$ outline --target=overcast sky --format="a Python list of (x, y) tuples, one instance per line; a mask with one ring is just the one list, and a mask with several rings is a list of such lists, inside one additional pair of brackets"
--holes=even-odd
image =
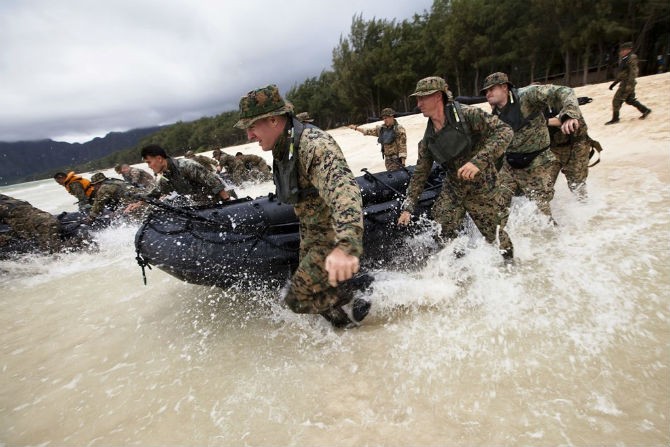
[(0, 142), (49, 138), (61, 141), (86, 141), (109, 132), (191, 120), (237, 109), (238, 99), (251, 89), (275, 82), (283, 94), (292, 86), (331, 68), (332, 53), (341, 36), (348, 37), (353, 16), (361, 14), (366, 21), (375, 18), (403, 20), (430, 9), (433, 0), (288, 0), (282, 1), (257, 0), (0, 0)]

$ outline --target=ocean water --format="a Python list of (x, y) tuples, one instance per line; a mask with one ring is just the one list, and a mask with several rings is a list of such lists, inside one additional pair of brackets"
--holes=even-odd
[[(134, 226), (122, 225), (96, 233), (99, 251), (46, 256), (27, 256), (0, 262), (0, 444), (15, 445), (387, 445), (669, 445), (670, 404), (670, 192), (666, 183), (645, 168), (613, 167), (591, 170), (588, 203), (578, 203), (560, 178), (552, 206), (559, 228), (551, 228), (527, 199), (515, 199), (508, 230), (515, 244), (516, 264), (508, 268), (474, 230), (465, 233), (417, 269), (409, 259), (405, 271), (376, 271), (371, 313), (360, 328), (336, 332), (320, 317), (293, 314), (277, 300), (277, 290), (259, 290), (248, 293), (186, 284), (157, 269), (148, 270), (146, 287), (134, 258)], [(75, 209), (70, 196), (51, 180), (0, 188), (0, 192), (24, 199), (49, 212)], [(245, 193), (255, 197), (272, 188), (267, 184), (248, 188)], [(456, 248), (466, 251), (462, 258), (452, 255)]]

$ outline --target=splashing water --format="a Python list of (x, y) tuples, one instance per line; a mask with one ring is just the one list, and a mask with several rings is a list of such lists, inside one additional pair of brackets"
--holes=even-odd
[[(503, 444), (507, 445), (668, 444), (668, 317), (670, 195), (666, 186), (647, 171), (626, 168), (625, 176), (636, 182), (635, 192), (609, 189), (606, 183), (625, 175), (622, 170), (610, 169), (608, 178), (589, 179), (589, 200), (582, 204), (560, 185), (552, 205), (558, 228), (548, 225), (531, 202), (515, 198), (508, 229), (515, 246), (516, 264), (506, 266), (495, 248), (487, 244), (472, 226), (423, 264), (400, 271), (375, 271), (371, 313), (359, 329), (334, 332), (322, 317), (292, 314), (279, 300), (276, 288), (246, 292), (189, 285), (155, 269), (147, 272), (148, 286), (144, 286), (133, 253), (134, 226), (118, 226), (96, 233), (99, 251), (46, 256), (27, 256), (0, 263), (2, 382), (0, 425), (1, 441), (13, 444), (138, 444), (367, 445)], [(416, 236), (416, 250), (430, 250), (430, 235)]]

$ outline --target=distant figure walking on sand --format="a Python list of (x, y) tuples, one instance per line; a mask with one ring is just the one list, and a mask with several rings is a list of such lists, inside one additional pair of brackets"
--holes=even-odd
[(608, 87), (611, 91), (618, 83), (619, 85), (612, 102), (613, 115), (611, 120), (605, 123), (607, 125), (618, 123), (620, 120), (619, 116), (621, 107), (624, 102), (637, 108), (643, 114), (639, 119), (644, 119), (653, 111), (640, 103), (636, 98), (635, 92), (636, 78), (638, 75), (638, 60), (637, 55), (632, 52), (633, 46), (632, 42), (626, 42), (620, 45), (619, 54), (620, 60), (616, 80)]

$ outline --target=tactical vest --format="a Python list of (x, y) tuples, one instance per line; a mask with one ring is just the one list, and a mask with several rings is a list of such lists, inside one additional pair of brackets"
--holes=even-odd
[(378, 140), (377, 140), (380, 144), (385, 145), (393, 143), (395, 140), (396, 133), (395, 130), (395, 125), (389, 128), (383, 125), (380, 129)]
[(289, 129), (288, 144), (288, 149), (282, 160), (273, 159), (273, 176), (276, 189), (276, 194), (281, 202), (296, 205), (299, 200), (308, 196), (315, 195), (317, 191), (315, 187), (302, 189), (299, 186), (299, 147), (302, 133), (305, 129), (317, 127), (308, 123), (303, 123), (291, 116), (292, 122), (292, 128)]
[(87, 197), (91, 197), (94, 189), (89, 180), (77, 175), (73, 172), (69, 172), (66, 177), (64, 181), (63, 185), (70, 193), (70, 185), (73, 183), (80, 183), (82, 186)]
[(521, 110), (521, 106), (517, 88), (511, 89), (508, 104), (499, 111), (498, 117), (512, 128), (515, 133), (529, 125), (531, 121), (541, 113), (537, 112), (527, 117), (523, 117)]
[(452, 166), (455, 161), (463, 160), (470, 157), (474, 146), (470, 129), (463, 117), (460, 103), (456, 102), (450, 102), (445, 107), (445, 122), (443, 128), (435, 134), (433, 123), (429, 119), (423, 140), (435, 161), (444, 168), (447, 169)]

